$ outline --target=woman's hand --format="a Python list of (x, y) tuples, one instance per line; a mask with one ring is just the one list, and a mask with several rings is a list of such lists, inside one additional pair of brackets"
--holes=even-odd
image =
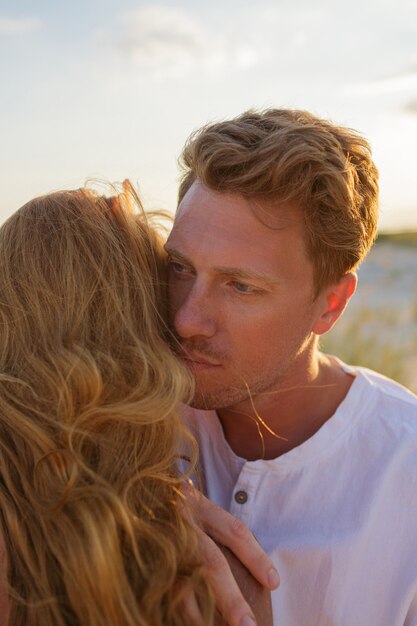
[(271, 560), (263, 550), (245, 524), (205, 497), (191, 485), (187, 484), (183, 489), (188, 504), (191, 508), (199, 537), (201, 551), (207, 574), (207, 578), (215, 594), (217, 606), (228, 626), (254, 626), (256, 622), (252, 609), (244, 598), (232, 573), (226, 558), (216, 543), (226, 546), (261, 584), (271, 591), (279, 586), (279, 576)]

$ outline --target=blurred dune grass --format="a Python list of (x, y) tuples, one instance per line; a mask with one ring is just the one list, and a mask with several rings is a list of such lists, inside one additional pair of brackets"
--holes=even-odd
[(349, 364), (365, 366), (392, 378), (417, 393), (417, 232), (412, 232), (382, 234), (359, 270), (359, 282), (357, 292), (336, 327), (321, 339), (321, 346), (323, 351), (337, 356)]

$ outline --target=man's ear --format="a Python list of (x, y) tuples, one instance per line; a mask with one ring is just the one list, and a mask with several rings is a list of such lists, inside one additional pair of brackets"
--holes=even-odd
[(357, 275), (353, 272), (343, 276), (338, 282), (331, 285), (323, 290), (319, 297), (324, 300), (324, 305), (320, 316), (315, 323), (312, 330), (315, 334), (320, 335), (324, 334), (330, 330), (342, 314), (350, 299), (356, 290), (357, 280)]

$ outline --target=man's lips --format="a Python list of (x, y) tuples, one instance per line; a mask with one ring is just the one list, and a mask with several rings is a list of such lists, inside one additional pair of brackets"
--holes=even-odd
[(205, 367), (218, 367), (221, 365), (218, 363), (216, 363), (208, 359), (207, 357), (186, 351), (180, 351), (179, 355), (182, 360), (188, 365), (192, 367), (204, 368)]

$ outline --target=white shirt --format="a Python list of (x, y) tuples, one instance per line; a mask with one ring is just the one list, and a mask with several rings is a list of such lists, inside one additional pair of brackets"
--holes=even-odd
[[(369, 370), (343, 367), (356, 376), (346, 397), (332, 417), (306, 442), (274, 460), (247, 461), (236, 456), (226, 442), (220, 422), (215, 411), (186, 410), (187, 422), (199, 442), (202, 480), (207, 496), (245, 523), (272, 558), (280, 574), (282, 586), (272, 594), (274, 621), (275, 626), (417, 626), (417, 397), (392, 381)], [(235, 501), (236, 492), (245, 492), (239, 496), (245, 503)]]

